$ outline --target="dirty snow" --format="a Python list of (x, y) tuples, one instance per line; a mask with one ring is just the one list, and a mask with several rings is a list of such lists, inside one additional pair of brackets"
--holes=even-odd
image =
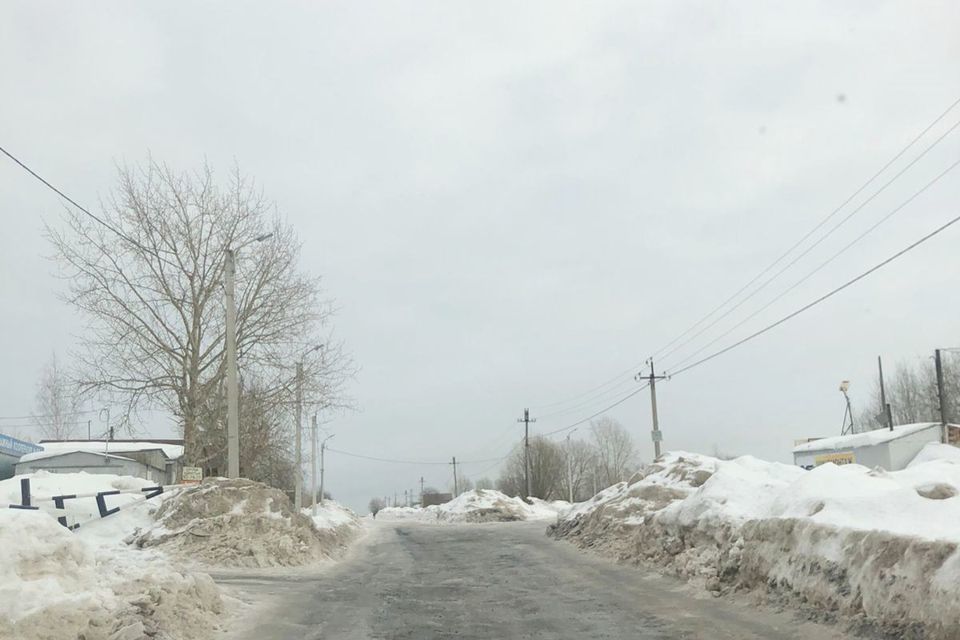
[(497, 490), (471, 490), (460, 495), (449, 502), (424, 508), (414, 507), (388, 507), (379, 511), (375, 519), (386, 521), (413, 521), (435, 523), (460, 523), (503, 522), (527, 520), (554, 520), (569, 509), (569, 503), (562, 501), (545, 501), (533, 498), (529, 504), (516, 497), (510, 497)]
[(241, 479), (232, 480), (216, 478), (186, 489), (164, 501), (155, 514), (156, 523), (135, 537), (135, 544), (141, 547), (158, 547), (186, 562), (215, 567), (265, 567), (305, 565), (340, 556), (359, 531), (359, 523), (346, 521), (345, 508), (327, 500), (317, 525), (307, 514), (295, 512), (290, 501), (282, 491), (257, 482)]
[(930, 447), (907, 470), (887, 472), (856, 465), (822, 465), (810, 471), (746, 456), (728, 461), (682, 452), (667, 453), (629, 482), (616, 484), (588, 501), (575, 505), (551, 530), (551, 535), (623, 560), (652, 563), (700, 583), (716, 594), (732, 588), (753, 588), (826, 611), (839, 612), (895, 633), (919, 626), (932, 638), (960, 637), (960, 606), (952, 595), (960, 578), (960, 464), (949, 449)]
[[(54, 519), (65, 512), (52, 509), (51, 495), (79, 494), (118, 489), (138, 489), (148, 483), (140, 479), (116, 475), (30, 473), (32, 501), (42, 510), (20, 510), (0, 508), (0, 630), (0, 639), (43, 640), (80, 637), (90, 640), (154, 637), (181, 640), (205, 638), (218, 626), (223, 604), (216, 586), (208, 575), (178, 568), (162, 553), (137, 550), (123, 544), (123, 539), (151, 520), (148, 512), (157, 507), (137, 495), (108, 496), (108, 506), (124, 505), (120, 512), (100, 520), (93, 497), (67, 501), (69, 521), (84, 523), (72, 533)], [(0, 482), (0, 502), (20, 504), (20, 476)]]

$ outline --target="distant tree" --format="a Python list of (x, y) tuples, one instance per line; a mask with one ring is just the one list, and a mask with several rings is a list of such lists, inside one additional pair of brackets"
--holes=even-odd
[(453, 493), (455, 488), (458, 489), (461, 494), (470, 491), (475, 487), (473, 483), (468, 477), (458, 473), (456, 488), (452, 480), (449, 486), (450, 493)]
[(368, 504), (368, 508), (371, 514), (375, 517), (379, 511), (386, 507), (386, 505), (383, 499), (375, 497), (370, 500)]
[(489, 490), (495, 488), (495, 484), (490, 478), (485, 477), (478, 479), (475, 483), (475, 489), (480, 490)]
[[(890, 404), (894, 425), (940, 421), (940, 416), (935, 367), (931, 359), (925, 359), (918, 362), (902, 361), (885, 372), (886, 402)], [(955, 422), (959, 419), (958, 410), (960, 406), (960, 357), (951, 352), (944, 352), (942, 356), (944, 380), (945, 412), (947, 420)], [(888, 427), (881, 401), (879, 381), (876, 377), (870, 387), (869, 400), (856, 411), (855, 431), (859, 432)]]
[(75, 384), (70, 381), (67, 373), (54, 353), (44, 367), (38, 382), (35, 400), (36, 413), (34, 419), (44, 437), (52, 439), (69, 439), (76, 433), (80, 405)]
[(423, 493), (426, 494), (436, 494), (440, 493), (440, 491), (434, 487), (432, 486), (428, 486), (423, 489)]
[[(531, 496), (547, 500), (562, 498), (562, 492), (565, 470), (565, 458), (561, 445), (541, 436), (530, 438), (530, 474)], [(524, 465), (524, 448), (522, 442), (511, 453), (505, 463), (497, 483), (497, 489), (509, 495), (526, 497)]]
[(590, 429), (596, 454), (596, 468), (598, 479), (603, 488), (628, 479), (636, 469), (638, 465), (636, 449), (631, 436), (621, 424), (612, 418), (604, 416), (590, 423)]
[(568, 443), (563, 443), (564, 471), (561, 480), (561, 488), (559, 498), (565, 500), (569, 499), (571, 480), (572, 480), (574, 501), (582, 501), (594, 495), (592, 491), (592, 475), (596, 466), (597, 454), (596, 449), (590, 443), (580, 440), (572, 440)]

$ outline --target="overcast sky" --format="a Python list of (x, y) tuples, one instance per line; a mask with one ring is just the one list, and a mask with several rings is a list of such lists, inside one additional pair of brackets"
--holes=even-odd
[[(633, 387), (630, 373), (593, 395), (581, 395), (648, 357), (747, 282), (843, 201), (960, 95), (960, 4), (953, 2), (444, 2), (92, 3), (4, 2), (0, 22), (0, 143), (90, 208), (114, 186), (116, 164), (154, 157), (186, 170), (207, 160), (225, 173), (234, 162), (256, 179), (303, 240), (303, 269), (323, 276), (327, 292), (340, 306), (335, 328), (362, 369), (351, 389), (360, 411), (332, 419), (336, 448), (369, 456), (430, 461), (502, 457), (523, 431), (516, 421), (527, 405), (539, 416), (534, 432), (556, 430), (601, 409)], [(867, 400), (878, 356), (918, 363), (936, 347), (960, 345), (956, 275), (959, 228), (951, 229), (891, 266), (761, 338), (657, 387), (666, 448), (748, 454), (788, 462), (794, 438), (838, 434), (844, 409), (838, 381), (849, 378), (855, 402)], [(62, 202), (10, 162), (0, 157), (2, 341), (0, 416), (30, 414), (40, 369), (53, 351), (66, 355), (82, 321), (56, 297), (62, 288), (41, 232), (44, 220), (57, 221)], [(808, 302), (960, 213), (960, 170), (951, 173), (842, 256), (712, 348), (719, 348)], [(712, 330), (660, 363), (667, 369), (775, 296), (869, 227), (960, 156), (960, 132), (955, 132), (815, 250)], [(332, 494), (359, 509), (373, 496), (449, 482), (448, 466), (386, 464), (329, 454), (326, 477)], [(645, 460), (651, 458), (649, 394), (642, 393), (609, 412), (635, 435)], [(960, 107), (905, 156), (899, 167), (960, 118)], [(465, 473), (497, 476), (488, 463), (465, 465)], [(149, 435), (170, 435), (168, 423), (156, 420)]]

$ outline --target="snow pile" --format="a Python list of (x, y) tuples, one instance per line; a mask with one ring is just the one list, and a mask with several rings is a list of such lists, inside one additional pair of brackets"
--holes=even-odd
[(329, 499), (325, 499), (322, 503), (317, 505), (317, 512), (314, 516), (310, 507), (302, 509), (303, 514), (312, 518), (314, 526), (318, 529), (327, 529), (356, 528), (360, 527), (361, 521), (357, 514), (347, 507)]
[(558, 514), (567, 510), (570, 505), (563, 501), (549, 502), (537, 499), (531, 499), (531, 505), (518, 498), (508, 496), (496, 490), (477, 490), (467, 491), (446, 503), (423, 508), (411, 507), (391, 507), (380, 510), (377, 515), (377, 520), (394, 521), (412, 521), (436, 523), (464, 523), (505, 522), (527, 520), (552, 520), (557, 518)]
[[(155, 514), (156, 524), (136, 537), (135, 542), (139, 547), (159, 547), (184, 559), (210, 566), (251, 567), (293, 566), (307, 564), (341, 555), (358, 530), (357, 526), (325, 526), (318, 528), (308, 515), (295, 512), (290, 501), (282, 491), (257, 482), (241, 479), (216, 478), (182, 491), (164, 501)], [(323, 523), (331, 524), (343, 514), (335, 515), (332, 509), (324, 509)]]
[(120, 544), (100, 546), (63, 527), (50, 515), (41, 511), (0, 509), (0, 600), (0, 637), (22, 640), (51, 640), (55, 638), (84, 638), (88, 640), (118, 640), (152, 637), (183, 640), (208, 637), (216, 626), (216, 617), (223, 609), (217, 588), (208, 575), (176, 570), (163, 555), (133, 550)]
[(931, 448), (908, 469), (893, 473), (857, 465), (822, 465), (810, 471), (745, 456), (729, 462), (681, 452), (667, 454), (631, 481), (610, 487), (587, 502), (577, 505), (551, 529), (550, 534), (628, 561), (653, 563), (700, 582), (716, 594), (732, 588), (759, 589), (779, 599), (799, 602), (831, 615), (855, 616), (865, 626), (878, 626), (896, 634), (919, 628), (930, 638), (960, 638), (960, 605), (954, 595), (960, 576), (960, 463), (948, 461), (953, 452)]

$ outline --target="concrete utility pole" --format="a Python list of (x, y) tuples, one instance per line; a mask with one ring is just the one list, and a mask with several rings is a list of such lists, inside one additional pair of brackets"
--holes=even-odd
[(420, 502), (421, 508), (423, 504), (424, 488), (424, 479), (421, 475), (420, 480)]
[(325, 455), (326, 442), (336, 434), (331, 434), (322, 441), (320, 448), (320, 494), (319, 496), (320, 504), (322, 504), (324, 499), (324, 489), (325, 467)]
[(318, 487), (317, 478), (317, 415), (315, 412), (312, 417), (311, 430), (311, 513), (315, 516), (317, 512), (317, 491)]
[(949, 434), (947, 424), (944, 387), (941, 353), (941, 349), (935, 349), (935, 363), (937, 386), (940, 417), (942, 433), (942, 441), (945, 445), (949, 443)]
[(301, 358), (296, 365), (296, 379), (295, 384), (296, 394), (295, 417), (295, 476), (296, 480), (294, 504), (296, 512), (299, 512), (302, 506), (302, 487), (303, 481), (302, 474), (302, 416), (303, 394), (302, 386), (303, 368), (303, 362)]
[(648, 381), (651, 393), (651, 404), (653, 428), (651, 433), (651, 437), (654, 444), (655, 452), (655, 459), (660, 457), (661, 451), (662, 433), (659, 428), (656, 394), (656, 380), (666, 378), (666, 376), (659, 376), (655, 375), (654, 364), (653, 358), (646, 360), (650, 367), (650, 372), (648, 376), (644, 376), (639, 372), (635, 377), (636, 380), (647, 379)]
[(575, 428), (567, 434), (566, 438), (567, 458), (568, 477), (569, 495), (569, 502), (573, 504), (574, 500), (573, 473), (572, 466), (572, 453), (570, 439), (573, 434), (577, 429)]
[[(225, 252), (224, 282), (226, 311), (225, 337), (227, 376), (227, 455), (228, 461), (227, 478), (239, 478), (239, 395), (236, 344), (235, 264), (235, 254), (233, 249), (227, 248)], [(186, 446), (190, 447), (191, 443), (185, 442)]]
[(456, 459), (454, 455), (452, 459), (454, 482), (454, 497), (457, 497), (459, 495), (458, 486), (458, 481), (456, 465)]
[(529, 418), (529, 409), (525, 408), (523, 417), (516, 421), (524, 423), (525, 427), (524, 446), (524, 470), (526, 498), (530, 496), (532, 492), (531, 487), (530, 466), (529, 457), (529, 424), (537, 420)]
[[(235, 299), (235, 285), (236, 275), (235, 252), (251, 242), (260, 242), (269, 238), (274, 234), (268, 233), (259, 236), (235, 249), (229, 247), (225, 248), (224, 273), (225, 308), (225, 334), (227, 401), (227, 478), (239, 478), (239, 397), (237, 351), (237, 326), (237, 311)], [(184, 446), (189, 449), (194, 444), (185, 440)], [(188, 463), (192, 460), (187, 456)]]

